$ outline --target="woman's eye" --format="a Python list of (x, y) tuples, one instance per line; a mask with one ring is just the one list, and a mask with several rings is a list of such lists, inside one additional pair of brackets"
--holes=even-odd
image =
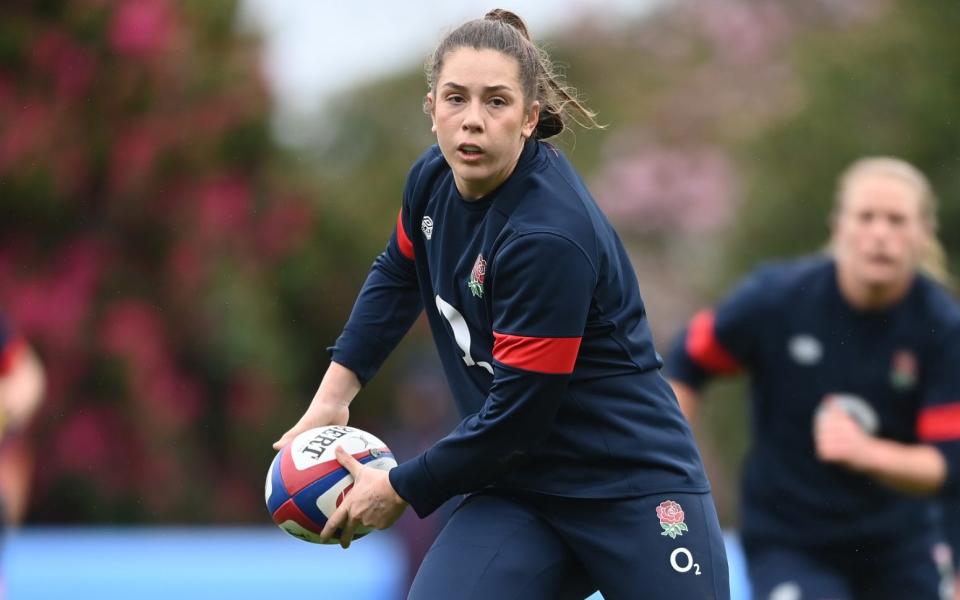
[(458, 95), (451, 95), (447, 97), (447, 101), (451, 103), (458, 104), (464, 102), (464, 98), (462, 96)]
[(497, 97), (490, 99), (490, 102), (493, 106), (497, 107), (501, 107), (506, 105), (507, 103), (505, 99)]

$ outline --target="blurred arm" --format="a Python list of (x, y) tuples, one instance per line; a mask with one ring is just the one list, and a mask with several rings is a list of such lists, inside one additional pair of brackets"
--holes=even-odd
[[(34, 351), (24, 341), (18, 340), (8, 346), (2, 356), (3, 369), (0, 375), (0, 404), (4, 418), (2, 434), (14, 433), (26, 427), (35, 415), (45, 393), (46, 381), (44, 370)], [(5, 523), (14, 524), (21, 522), (26, 512), (30, 489), (33, 458), (22, 436), (15, 435), (5, 440), (0, 450), (0, 494), (3, 498)]]
[(929, 363), (925, 380), (923, 399), (915, 425), (917, 439), (920, 445), (910, 452), (917, 462), (912, 466), (906, 466), (917, 470), (917, 476), (927, 472), (927, 480), (936, 481), (935, 489), (942, 491), (942, 498), (949, 504), (957, 502), (960, 497), (960, 371), (957, 367), (960, 362), (960, 327), (954, 326), (942, 331), (942, 337), (937, 340), (938, 351)]
[(942, 453), (936, 447), (921, 444), (911, 445), (872, 437), (866, 453), (866, 458), (863, 469), (867, 474), (887, 485), (905, 493), (923, 495), (933, 494), (939, 491), (946, 479), (947, 465)]
[(299, 433), (311, 428), (334, 424), (345, 425), (349, 419), (349, 405), (361, 389), (361, 384), (356, 374), (351, 370), (332, 360), (309, 406), (301, 418), (293, 427), (283, 434), (279, 440), (272, 445), (278, 450), (289, 442)]
[(699, 409), (699, 403), (701, 400), (701, 396), (699, 392), (691, 386), (681, 381), (674, 379), (668, 379), (669, 382), (677, 398), (682, 413), (690, 423), (694, 423)]
[(948, 466), (943, 453), (936, 447), (926, 444), (908, 444), (871, 436), (849, 415), (837, 404), (828, 407), (817, 419), (815, 427), (815, 441), (817, 456), (825, 462), (838, 464), (871, 477), (901, 492), (918, 495), (929, 495), (939, 491), (947, 480)]
[(45, 389), (45, 375), (40, 362), (33, 350), (24, 341), (18, 341), (8, 351), (6, 371), (0, 377), (0, 402), (6, 419), (5, 428), (19, 429), (28, 423), (40, 405)]
[(0, 494), (3, 498), (4, 520), (9, 525), (17, 524), (22, 522), (27, 510), (32, 478), (34, 460), (29, 448), (21, 436), (5, 443), (0, 455)]
[(396, 228), (385, 250), (374, 262), (342, 333), (330, 349), (331, 362), (310, 405), (297, 423), (283, 434), (272, 446), (278, 450), (293, 439), (297, 434), (310, 428), (333, 424), (345, 425), (349, 418), (349, 406), (365, 382), (372, 378), (383, 362), (410, 328), (422, 310), (422, 303), (417, 285), (413, 248), (406, 231), (403, 211), (398, 216)]
[(754, 355), (758, 332), (763, 330), (763, 325), (769, 317), (770, 295), (765, 273), (757, 272), (744, 280), (713, 309), (701, 310), (693, 316), (687, 325), (677, 336), (665, 360), (664, 367), (665, 375), (673, 388), (684, 416), (692, 423), (697, 413), (701, 387), (713, 378), (733, 375), (743, 372), (745, 366), (751, 364), (750, 357)]

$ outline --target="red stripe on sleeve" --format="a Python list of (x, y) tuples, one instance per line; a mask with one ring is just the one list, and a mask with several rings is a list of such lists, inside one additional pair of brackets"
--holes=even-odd
[(702, 310), (693, 317), (689, 326), (686, 341), (686, 350), (691, 359), (701, 367), (714, 374), (732, 374), (740, 371), (741, 367), (737, 361), (718, 341), (715, 336), (714, 323), (715, 317), (712, 310)]
[(4, 348), (0, 349), (0, 376), (8, 374), (12, 369), (17, 359), (22, 352), (26, 350), (26, 341), (22, 338), (15, 338), (8, 343)]
[(928, 407), (921, 410), (918, 417), (916, 429), (918, 438), (924, 442), (931, 442), (960, 440), (960, 402)]
[(552, 374), (569, 374), (573, 371), (582, 337), (568, 338), (548, 338), (511, 335), (494, 332), (493, 357), (502, 364), (529, 371)]
[(414, 251), (412, 242), (407, 234), (403, 225), (402, 214), (402, 210), (398, 213), (396, 229), (397, 235), (397, 240), (400, 252), (409, 260), (414, 260)]

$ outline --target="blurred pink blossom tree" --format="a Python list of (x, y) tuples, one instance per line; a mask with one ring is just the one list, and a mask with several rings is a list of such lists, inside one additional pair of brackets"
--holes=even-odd
[[(305, 382), (314, 379), (307, 358), (289, 359), (288, 339), (303, 335), (290, 320), (306, 302), (286, 279), (289, 272), (311, 268), (311, 237), (319, 220), (314, 187), (292, 173), (268, 134), (269, 98), (260, 69), (258, 41), (235, 31), (235, 2), (223, 0), (200, 3), (167, 0), (73, 1), (5, 4), (0, 13), (0, 305), (40, 350), (50, 377), (49, 399), (33, 434), (38, 453), (33, 518), (51, 521), (98, 520), (230, 521), (256, 519), (262, 509), (257, 498), (272, 439), (295, 418)], [(298, 343), (321, 361), (323, 341)], [(327, 300), (313, 298), (312, 309), (324, 312)]]

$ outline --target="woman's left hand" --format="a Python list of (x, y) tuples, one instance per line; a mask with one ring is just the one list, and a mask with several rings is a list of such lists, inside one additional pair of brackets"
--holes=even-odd
[(378, 529), (384, 529), (392, 525), (402, 514), (408, 504), (396, 493), (389, 480), (388, 472), (364, 466), (341, 447), (336, 447), (336, 457), (339, 463), (350, 472), (354, 479), (354, 484), (340, 505), (328, 520), (321, 533), (323, 543), (333, 537), (338, 528), (343, 530), (339, 539), (342, 548), (348, 548), (352, 540), (356, 527), (361, 525)]

